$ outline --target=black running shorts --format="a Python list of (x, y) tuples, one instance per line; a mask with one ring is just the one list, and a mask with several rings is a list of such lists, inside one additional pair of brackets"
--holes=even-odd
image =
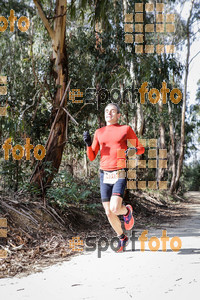
[[(112, 184), (104, 183), (104, 174), (103, 170), (100, 170), (100, 184), (101, 198), (102, 202), (106, 202), (111, 200), (110, 199), (113, 194), (113, 196), (115, 195), (123, 198), (124, 193), (126, 186), (126, 184), (127, 180), (125, 175), (125, 178), (120, 178), (115, 182), (117, 183)], [(110, 171), (105, 171), (108, 172)]]

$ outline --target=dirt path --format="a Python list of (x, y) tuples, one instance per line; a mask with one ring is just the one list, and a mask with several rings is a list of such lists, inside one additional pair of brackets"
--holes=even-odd
[[(141, 242), (137, 239), (135, 245), (135, 251), (132, 251), (132, 243), (127, 247), (127, 251), (123, 253), (117, 254), (109, 247), (107, 251), (102, 253), (99, 259), (97, 250), (93, 252), (86, 252), (82, 255), (76, 256), (69, 261), (56, 265), (44, 269), (42, 273), (37, 273), (26, 277), (18, 278), (19, 277), (0, 279), (0, 291), (1, 299), (11, 300), (26, 299), (30, 300), (51, 299), (57, 300), (66, 299), (116, 299), (134, 299), (138, 300), (143, 299), (174, 299), (178, 300), (191, 299), (195, 296), (199, 296), (200, 292), (200, 192), (191, 192), (186, 195), (191, 200), (188, 204), (188, 208), (191, 212), (191, 216), (187, 219), (183, 219), (174, 224), (165, 223), (159, 228), (146, 228), (140, 229), (135, 232), (136, 238), (138, 238), (144, 230), (148, 230), (147, 238), (150, 239), (154, 235), (160, 240), (160, 246), (157, 252), (149, 250), (148, 241), (145, 244), (145, 252), (140, 251)], [(166, 243), (167, 247), (167, 252), (162, 251), (162, 244), (160, 238), (162, 235), (162, 230), (167, 230), (167, 235), (171, 240), (174, 236), (178, 236), (181, 240), (182, 244), (181, 248), (177, 253), (171, 250), (169, 241)]]

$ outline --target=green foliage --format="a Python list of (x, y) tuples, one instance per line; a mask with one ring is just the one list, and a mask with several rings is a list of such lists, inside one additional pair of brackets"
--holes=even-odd
[(2, 159), (0, 170), (1, 186), (3, 186), (4, 190), (10, 192), (11, 190), (16, 191), (17, 191), (20, 186), (23, 185), (27, 178), (27, 172), (24, 167), (24, 164), (20, 161), (11, 159), (13, 158), (11, 156), (8, 161)]
[(183, 169), (183, 173), (181, 177), (181, 181), (180, 181), (182, 188), (183, 186), (184, 191), (200, 191), (200, 163), (198, 162), (196, 162), (189, 165), (190, 166), (185, 165)]
[(73, 203), (77, 204), (86, 199), (87, 199), (87, 197), (93, 193), (89, 190), (85, 190), (85, 184), (81, 184), (76, 182), (71, 174), (63, 170), (64, 171), (60, 171), (54, 179), (52, 183), (52, 187), (48, 189), (47, 194), (47, 196), (50, 200), (50, 202), (56, 202), (61, 208), (66, 207), (69, 203)]
[[(72, 79), (70, 89), (79, 88), (84, 94), (83, 102), (86, 104), (86, 91), (88, 87), (98, 89), (104, 88), (110, 90), (114, 88), (127, 87), (133, 88), (133, 76), (138, 89), (145, 80), (149, 83), (148, 88), (156, 88), (160, 90), (162, 86), (162, 81), (166, 81), (169, 89), (176, 87), (183, 91), (183, 87), (179, 85), (184, 68), (175, 55), (136, 55), (132, 46), (124, 43), (124, 1), (114, 1), (72, 0), (67, 2), (66, 50), (68, 54), (69, 77)], [(1, 15), (9, 16), (10, 8), (14, 9), (18, 18), (23, 15), (28, 16), (32, 27), (26, 34), (16, 30), (12, 33), (8, 30), (0, 34), (1, 49), (0, 54), (0, 75), (8, 75), (8, 97), (1, 97), (1, 107), (8, 101), (8, 117), (0, 117), (0, 133), (2, 141), (11, 136), (15, 142), (20, 141), (25, 137), (30, 137), (33, 145), (40, 144), (44, 145), (49, 133), (52, 122), (51, 116), (52, 100), (55, 94), (55, 81), (52, 75), (52, 46), (48, 33), (36, 11), (33, 1), (13, 1), (1, 1)], [(68, 134), (68, 142), (65, 147), (66, 157), (64, 154), (62, 162), (73, 160), (81, 165), (85, 149), (85, 145), (82, 139), (83, 130), (89, 129), (92, 136), (97, 128), (104, 123), (104, 107), (110, 100), (100, 99), (98, 107), (96, 101), (99, 96), (94, 94), (94, 99), (87, 105), (77, 104), (67, 101), (67, 110), (78, 120), (79, 126), (75, 127), (69, 117)], [(60, 206), (64, 206), (68, 203), (80, 203), (81, 199), (86, 199), (91, 193), (99, 188), (97, 182), (87, 181), (88, 186), (84, 192), (83, 183), (77, 183), (69, 173), (58, 173), (48, 193), (51, 200), (57, 202)], [(39, 195), (37, 187), (28, 184), (29, 177), (35, 166), (23, 160), (19, 162), (11, 160), (2, 162), (0, 169), (0, 176), (5, 188), (15, 190), (23, 187), (33, 195)], [(144, 130), (142, 138), (159, 138), (159, 128), (161, 121), (164, 123), (166, 136), (166, 148), (170, 151), (169, 124), (169, 116), (167, 104), (163, 106), (163, 112), (159, 112), (158, 106), (146, 101), (142, 108), (145, 121)], [(195, 148), (194, 133), (200, 141), (199, 130), (199, 102), (193, 109), (192, 119), (186, 121), (186, 156)], [(134, 119), (139, 98), (139, 93), (132, 104), (120, 101), (123, 120), (121, 124), (134, 124)], [(177, 150), (180, 142), (180, 131), (182, 102), (177, 105), (171, 104)], [(56, 1), (40, 0), (41, 4), (50, 24), (53, 28)], [(180, 18), (176, 25), (182, 28), (175, 36), (175, 45), (185, 39), (186, 34), (184, 24)], [(49, 161), (43, 164), (47, 173), (54, 175), (54, 171)], [(128, 13), (133, 13), (136, 0), (128, 2)], [(89, 168), (97, 170), (98, 158), (93, 162), (89, 162)], [(149, 170), (149, 176), (153, 180), (155, 176), (154, 170)], [(147, 42), (154, 43), (154, 37), (149, 41), (151, 35), (146, 35)], [(96, 48), (96, 40), (99, 35), (99, 44)], [(141, 178), (145, 179), (145, 172), (142, 171)], [(197, 99), (200, 99), (200, 88), (197, 94)], [(134, 68), (131, 75), (131, 64)], [(147, 18), (146, 23), (152, 22)], [(169, 1), (171, 6), (174, 1)], [(196, 177), (195, 172), (191, 176)]]
[(93, 203), (89, 204), (83, 204), (82, 209), (90, 213), (91, 214), (97, 214), (99, 208), (102, 208), (102, 204), (100, 203)]
[(41, 191), (37, 185), (33, 183), (27, 182), (23, 183), (23, 186), (20, 187), (23, 188), (23, 192), (26, 194), (28, 194), (32, 197), (36, 197), (37, 198), (39, 196), (41, 196)]

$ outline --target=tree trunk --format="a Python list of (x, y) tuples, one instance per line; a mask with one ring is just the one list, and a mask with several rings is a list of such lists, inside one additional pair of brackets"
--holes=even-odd
[(85, 151), (84, 153), (84, 167), (85, 173), (85, 177), (88, 177), (88, 166), (87, 155)]
[(136, 131), (138, 135), (142, 136), (143, 134), (144, 125), (144, 121), (143, 110), (142, 105), (139, 101), (139, 104), (137, 101), (137, 129)]
[[(166, 148), (165, 143), (165, 131), (163, 115), (162, 116), (163, 112), (163, 106), (162, 97), (158, 103), (158, 106), (160, 117), (159, 132), (160, 130), (160, 142), (159, 149), (164, 149)], [(157, 173), (158, 175), (157, 180), (160, 181), (161, 181), (164, 175), (165, 169), (158, 168), (158, 172)]]
[(176, 174), (175, 183), (173, 189), (171, 189), (171, 193), (174, 193), (172, 192), (177, 191), (178, 186), (182, 168), (183, 164), (184, 154), (184, 150), (185, 144), (184, 146), (185, 136), (185, 117), (186, 105), (187, 89), (187, 85), (189, 70), (189, 66), (190, 48), (191, 44), (190, 43), (190, 21), (192, 16), (192, 12), (194, 1), (195, 0), (191, 0), (191, 5), (190, 14), (188, 18), (186, 27), (187, 33), (187, 48), (186, 67), (185, 78), (184, 87), (183, 104), (182, 108), (181, 125), (181, 136), (180, 153), (177, 166), (177, 170)]
[[(95, 23), (95, 33), (96, 43), (95, 48), (97, 51), (97, 56), (96, 58), (98, 63), (99, 58), (99, 54), (103, 53), (104, 49), (103, 51), (102, 44), (102, 40), (100, 36), (101, 32), (102, 32), (101, 25), (97, 20)], [(96, 81), (96, 90), (97, 94), (96, 98), (97, 102), (97, 110), (99, 110), (102, 104), (101, 98), (99, 92), (101, 89), (100, 83)], [(98, 120), (98, 127), (101, 128), (103, 126), (101, 116), (99, 113), (97, 118)], [(98, 77), (98, 73), (96, 72), (95, 76), (96, 78)]]
[(170, 155), (172, 162), (172, 167), (171, 165), (172, 173), (172, 177), (170, 187), (170, 192), (172, 195), (175, 185), (176, 170), (176, 166), (175, 155), (176, 155), (175, 148), (175, 144), (174, 129), (172, 115), (172, 113), (170, 101), (168, 101), (168, 110), (169, 114), (170, 122), (169, 126), (170, 132), (171, 148)]
[[(61, 100), (63, 96), (66, 86), (66, 82), (68, 81), (68, 68), (67, 55), (65, 47), (66, 18), (67, 4), (67, 0), (57, 0), (56, 3), (54, 23), (54, 29), (51, 28), (49, 23), (38, 0), (34, 0), (35, 6), (37, 7), (38, 13), (51, 38), (52, 42), (53, 58), (54, 65), (53, 69), (53, 73), (55, 77), (55, 81), (57, 90), (56, 90), (53, 103), (53, 107), (51, 117), (52, 123), (53, 123), (57, 110), (60, 106)], [(47, 162), (52, 162), (52, 166), (57, 174), (61, 161), (65, 143), (66, 141), (66, 113), (61, 109), (60, 109), (56, 122), (47, 143), (46, 148), (46, 155), (44, 161)], [(42, 189), (48, 186), (51, 182), (55, 174), (46, 174), (42, 162), (36, 168), (32, 176), (31, 182), (38, 184)], [(66, 105), (66, 100), (64, 100), (64, 105)]]

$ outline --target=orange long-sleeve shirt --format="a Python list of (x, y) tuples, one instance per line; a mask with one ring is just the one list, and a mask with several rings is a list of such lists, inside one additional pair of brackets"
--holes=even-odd
[(100, 169), (107, 171), (111, 171), (120, 169), (119, 163), (118, 158), (119, 160), (119, 150), (123, 149), (125, 151), (127, 148), (127, 140), (129, 139), (133, 146), (137, 148), (136, 154), (139, 155), (143, 154), (145, 150), (141, 143), (139, 143), (138, 139), (135, 133), (130, 126), (126, 125), (121, 125), (117, 123), (115, 124), (106, 126), (96, 130), (95, 132), (93, 141), (91, 146), (87, 148), (87, 153), (89, 160), (93, 161), (96, 157), (96, 156), (100, 148), (100, 153), (101, 157), (100, 162)]

